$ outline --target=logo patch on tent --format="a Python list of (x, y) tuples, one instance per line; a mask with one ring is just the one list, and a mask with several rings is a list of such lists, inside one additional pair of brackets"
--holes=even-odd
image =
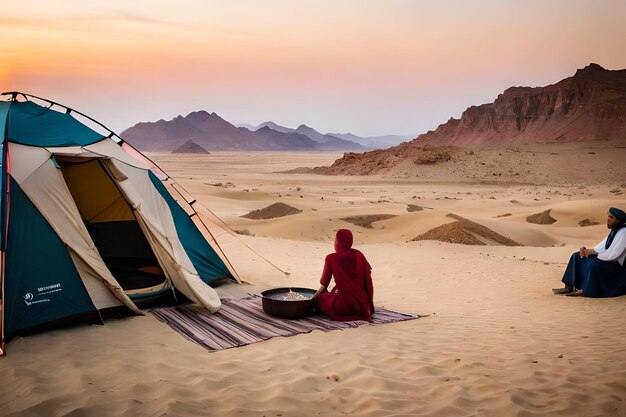
[(33, 295), (33, 293), (29, 292), (24, 295), (24, 301), (27, 306), (40, 303), (48, 302), (52, 301), (48, 298), (39, 298), (52, 293), (63, 291), (60, 283), (53, 284), (37, 288), (37, 296)]

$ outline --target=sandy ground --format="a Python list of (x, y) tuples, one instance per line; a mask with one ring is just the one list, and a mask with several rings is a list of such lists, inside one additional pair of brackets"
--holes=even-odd
[[(582, 176), (575, 181), (536, 174), (545, 161), (523, 160), (533, 174), (489, 180), (490, 171), (477, 178), (468, 178), (464, 170), (443, 165), (441, 177), (339, 177), (278, 173), (304, 166), (328, 165), (341, 154), (260, 153), (256, 154), (218, 153), (207, 155), (152, 155), (161, 167), (239, 234), (216, 235), (246, 284), (229, 284), (216, 288), (222, 297), (231, 297), (279, 286), (317, 287), (324, 256), (331, 251), (334, 230), (348, 226), (355, 233), (355, 246), (365, 253), (373, 267), (376, 305), (427, 316), (418, 320), (325, 333), (317, 332), (211, 353), (189, 342), (150, 315), (108, 321), (105, 326), (79, 326), (13, 340), (8, 346), (8, 356), (0, 360), (0, 416), (90, 416), (99, 415), (166, 416), (597, 416), (626, 416), (626, 298), (590, 299), (553, 296), (549, 288), (558, 286), (569, 254), (582, 244), (594, 245), (606, 235), (606, 207), (626, 205), (626, 180), (607, 180), (605, 174)], [(475, 222), (524, 246), (503, 246), (486, 236), (473, 235), (484, 246), (410, 240), (442, 225), (456, 221), (450, 214)], [(259, 220), (240, 217), (280, 202), (303, 211), (293, 215)], [(341, 218), (394, 215), (364, 228)], [(551, 224), (528, 223), (526, 217), (546, 211), (557, 221)], [(567, 151), (551, 157), (555, 168), (568, 163)], [(578, 154), (602, 157), (581, 145)], [(517, 152), (502, 152), (515, 165)], [(600, 224), (582, 227), (578, 223), (585, 219)], [(596, 169), (611, 169), (601, 163)], [(500, 157), (496, 163), (508, 166)]]

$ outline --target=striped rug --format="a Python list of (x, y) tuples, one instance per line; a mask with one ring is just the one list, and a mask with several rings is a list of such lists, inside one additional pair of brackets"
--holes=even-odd
[[(291, 336), (316, 330), (326, 331), (358, 327), (369, 322), (365, 321), (339, 322), (330, 320), (327, 316), (316, 315), (294, 320), (283, 319), (268, 315), (262, 310), (261, 297), (253, 294), (243, 298), (222, 300), (222, 308), (217, 312), (211, 315), (204, 309), (196, 305), (188, 305), (156, 309), (151, 312), (157, 319), (165, 323), (184, 337), (202, 346), (210, 351), (216, 351), (258, 342), (278, 336)], [(420, 317), (379, 308), (373, 316), (373, 324), (383, 324), (414, 319)]]

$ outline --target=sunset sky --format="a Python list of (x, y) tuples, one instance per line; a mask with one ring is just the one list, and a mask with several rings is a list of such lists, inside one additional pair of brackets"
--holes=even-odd
[(608, 69), (626, 69), (626, 2), (622, 0), (495, 1), (323, 0), (209, 1), (120, 0), (96, 2), (78, 0), (0, 1), (0, 91), (17, 90), (54, 100), (86, 113), (118, 132), (141, 121), (167, 120), (197, 110), (213, 111), (232, 123), (257, 124), (269, 120), (293, 128), (304, 123), (322, 132), (351, 132), (358, 135), (406, 134), (416, 136), (462, 113), (468, 106), (491, 102), (509, 86), (539, 86), (555, 83), (594, 61)]

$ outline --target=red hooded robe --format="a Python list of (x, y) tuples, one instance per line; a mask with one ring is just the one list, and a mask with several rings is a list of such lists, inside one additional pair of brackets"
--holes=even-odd
[(335, 253), (328, 254), (325, 260), (324, 269), (320, 282), (324, 286), (328, 286), (332, 276), (335, 281), (335, 286), (332, 291), (321, 293), (316, 300), (317, 307), (325, 314), (336, 320), (344, 321), (365, 320), (371, 321), (374, 312), (373, 295), (373, 285), (371, 275), (371, 267), (365, 257), (360, 251), (351, 248), (353, 239), (351, 231), (342, 229), (337, 232), (335, 243)]

